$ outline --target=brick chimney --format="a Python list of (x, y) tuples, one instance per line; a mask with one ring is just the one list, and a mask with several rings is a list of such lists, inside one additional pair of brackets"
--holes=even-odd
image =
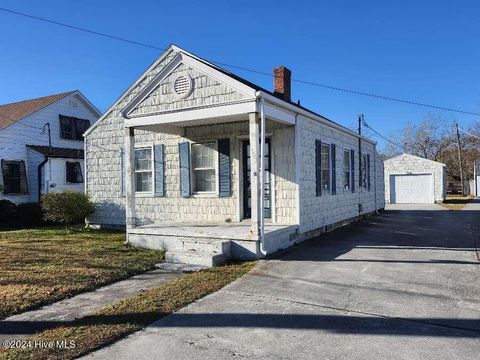
[(287, 101), (291, 101), (291, 71), (287, 68), (283, 66), (278, 66), (280, 67), (275, 67), (273, 71), (274, 75), (274, 95), (282, 99)]

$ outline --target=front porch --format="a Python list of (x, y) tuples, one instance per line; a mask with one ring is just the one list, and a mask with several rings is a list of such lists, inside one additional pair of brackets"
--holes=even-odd
[[(295, 170), (295, 137), (294, 124), (280, 121), (271, 115), (267, 117), (260, 104), (260, 111), (251, 113), (240, 113), (218, 117), (211, 110), (210, 117), (178, 122), (150, 116), (126, 120), (125, 146), (127, 235), (129, 243), (139, 247), (156, 248), (166, 250), (171, 261), (187, 262), (200, 261), (203, 265), (203, 259), (185, 259), (186, 254), (190, 257), (192, 249), (207, 258), (222, 256), (218, 263), (223, 263), (232, 257), (236, 259), (251, 259), (260, 257), (291, 245), (298, 234), (297, 185)], [(151, 193), (139, 193), (136, 149), (146, 149), (151, 152), (155, 169), (152, 174)], [(206, 154), (212, 154), (210, 173), (215, 180), (210, 180), (209, 191), (199, 191), (196, 167), (198, 145), (206, 149), (208, 144), (208, 151), (201, 151), (203, 163)], [(149, 156), (143, 155), (142, 161), (148, 161)], [(171, 255), (182, 251), (174, 260)]]
[[(130, 244), (140, 247), (161, 249), (173, 254), (183, 253), (185, 255), (190, 252), (191, 257), (196, 257), (197, 264), (203, 260), (198, 258), (208, 253), (207, 257), (219, 255), (218, 264), (232, 259), (243, 260), (251, 260), (262, 256), (259, 236), (251, 233), (251, 220), (247, 220), (240, 222), (177, 222), (139, 226), (128, 229), (128, 239)], [(264, 241), (267, 246), (267, 252), (271, 246), (272, 251), (287, 247), (294, 243), (298, 236), (298, 225), (286, 224), (275, 224), (267, 222), (264, 227)], [(216, 265), (208, 263), (210, 259), (202, 259), (207, 262), (199, 265)]]

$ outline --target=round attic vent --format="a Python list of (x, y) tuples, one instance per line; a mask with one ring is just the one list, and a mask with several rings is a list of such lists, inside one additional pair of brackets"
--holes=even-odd
[(188, 75), (179, 75), (175, 80), (173, 84), (173, 89), (176, 95), (177, 95), (182, 98), (186, 97), (190, 94), (193, 89), (193, 82), (190, 76)]

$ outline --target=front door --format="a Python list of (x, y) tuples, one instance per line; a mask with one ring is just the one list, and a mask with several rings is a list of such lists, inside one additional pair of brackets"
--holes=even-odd
[[(245, 141), (242, 143), (243, 159), (243, 217), (246, 219), (251, 217), (251, 182), (250, 173), (251, 169), (250, 154), (250, 148), (249, 141)], [(270, 146), (270, 138), (265, 138), (265, 157), (264, 161), (265, 167), (265, 179), (264, 184), (265, 188), (264, 217), (267, 218), (271, 218), (271, 185), (270, 173), (271, 169)]]

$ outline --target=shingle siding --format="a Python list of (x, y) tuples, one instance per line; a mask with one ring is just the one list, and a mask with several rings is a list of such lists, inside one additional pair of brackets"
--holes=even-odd
[[(301, 233), (319, 229), (325, 226), (350, 219), (362, 214), (375, 211), (375, 193), (377, 201), (376, 208), (380, 209), (384, 207), (383, 184), (383, 164), (376, 153), (376, 158), (377, 183), (375, 192), (375, 183), (372, 183), (370, 191), (359, 187), (357, 182), (354, 193), (350, 189), (346, 190), (343, 186), (344, 173), (343, 160), (344, 150), (355, 149), (355, 173), (354, 178), (358, 181), (359, 177), (358, 160), (358, 138), (322, 124), (315, 120), (304, 117), (299, 117), (300, 157), (300, 229)], [(315, 146), (315, 140), (320, 140), (324, 143), (336, 145), (336, 194), (332, 195), (329, 191), (322, 191), (321, 197), (316, 195)], [(374, 146), (370, 143), (362, 141), (362, 154), (370, 154), (371, 159), (374, 159)], [(374, 165), (371, 160), (371, 179), (373, 179)], [(360, 213), (358, 204), (363, 205)]]
[[(144, 145), (161, 144), (165, 145), (165, 170), (164, 197), (144, 196), (136, 198), (136, 224), (141, 225), (184, 220), (224, 221), (228, 219), (235, 221), (241, 220), (239, 201), (241, 163), (241, 138), (248, 138), (248, 121), (186, 128), (183, 136), (146, 131), (135, 131), (135, 141), (138, 146)], [(120, 147), (123, 146), (123, 132), (121, 126), (115, 126), (113, 119), (106, 118), (87, 138), (88, 190), (97, 206), (97, 212), (87, 220), (92, 224), (117, 225), (125, 225), (125, 199), (121, 194), (121, 176)], [(184, 198), (180, 192), (180, 169), (178, 144), (185, 141), (194, 142), (214, 141), (226, 138), (230, 140), (232, 192), (230, 197), (194, 195)], [(295, 218), (294, 149), (294, 129), (268, 122), (267, 131), (272, 134), (272, 153), (279, 156), (278, 160), (274, 160), (273, 181), (275, 188), (274, 212), (277, 222), (293, 223)], [(117, 118), (117, 123), (122, 123), (122, 119)]]
[[(154, 113), (217, 104), (240, 100), (244, 99), (244, 95), (208, 76), (184, 64), (180, 64), (176, 69), (161, 82), (158, 87), (132, 110), (130, 116), (137, 116)], [(193, 84), (193, 92), (185, 98), (179, 98), (172, 90), (172, 85), (176, 78), (181, 75), (188, 75), (192, 78)]]

